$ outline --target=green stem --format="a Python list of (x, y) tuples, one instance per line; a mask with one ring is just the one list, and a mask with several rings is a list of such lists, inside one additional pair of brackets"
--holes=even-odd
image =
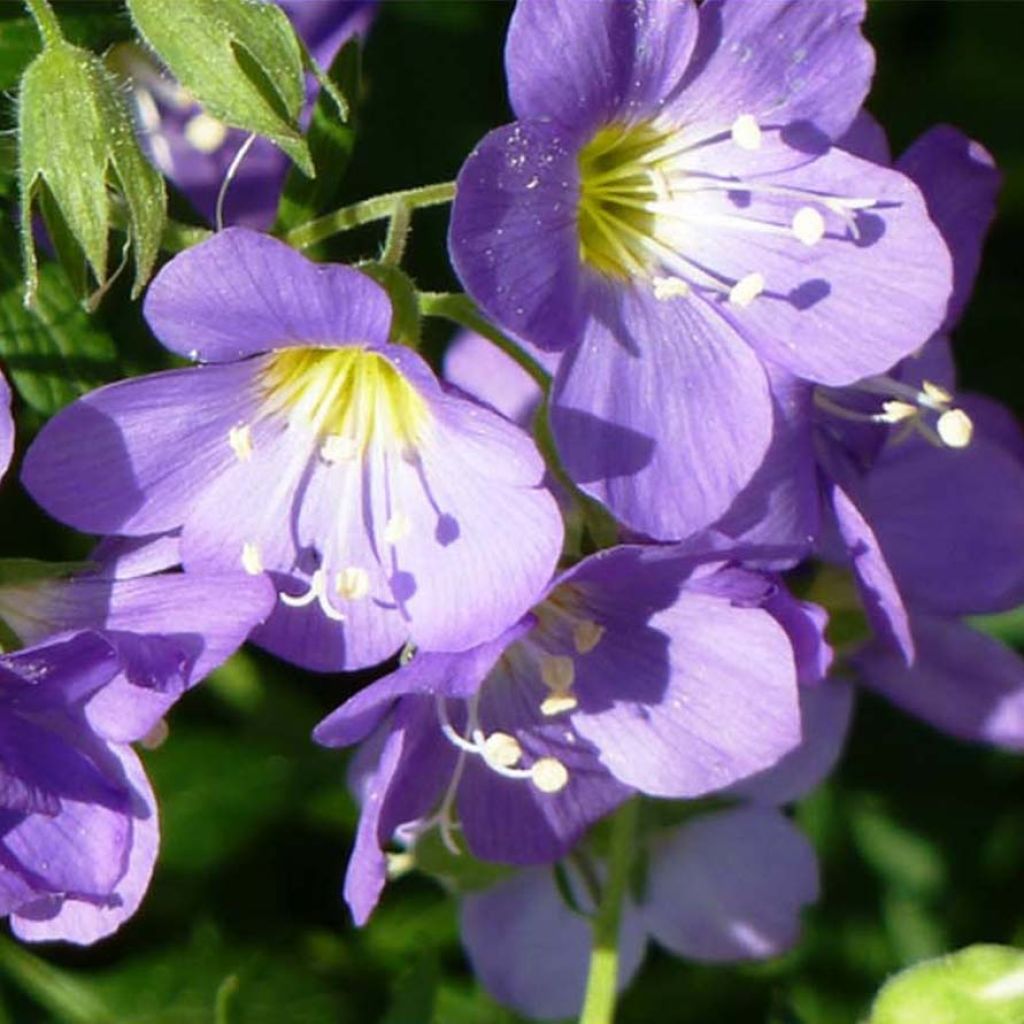
[(381, 262), (391, 266), (399, 266), (404, 255), (410, 228), (412, 210), (405, 202), (397, 204), (390, 219), (384, 248), (381, 257)]
[(30, 13), (36, 22), (43, 40), (46, 47), (60, 45), (65, 41), (60, 28), (58, 20), (46, 0), (24, 0)]
[(455, 193), (455, 182), (446, 182), (380, 195), (339, 209), (317, 219), (298, 226), (284, 235), (284, 241), (300, 249), (307, 248), (327, 238), (355, 227), (392, 217), (398, 207), (403, 205), (412, 210), (419, 208), (450, 203)]
[(578, 1024), (613, 1024), (617, 994), (618, 960), (618, 945), (623, 903), (628, 886), (634, 851), (633, 845), (638, 824), (639, 802), (634, 799), (622, 806), (613, 819), (608, 864), (608, 873), (601, 900), (593, 920), (593, 944), (584, 1003)]

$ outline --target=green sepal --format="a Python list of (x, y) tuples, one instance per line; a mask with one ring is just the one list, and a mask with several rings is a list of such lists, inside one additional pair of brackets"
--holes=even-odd
[(111, 221), (108, 188), (113, 185), (123, 196), (129, 213), (128, 237), (133, 247), (136, 269), (133, 296), (139, 294), (155, 263), (165, 222), (166, 195), (163, 180), (142, 154), (131, 117), (118, 86), (97, 56), (62, 41), (48, 46), (25, 70), (19, 94), (18, 125), (20, 149), (21, 231), (26, 280), (25, 303), (34, 303), (38, 284), (38, 269), (32, 229), (32, 212), (43, 188), (50, 194), (46, 203), (41, 202), (60, 254), (69, 259), (68, 268), (73, 280), (81, 272), (68, 241), (73, 239), (102, 289), (107, 280), (108, 238)]
[(1024, 951), (996, 945), (975, 945), (953, 954), (916, 965), (891, 978), (877, 995), (868, 1024), (1009, 1024), (1020, 1024), (1024, 1019)]
[(86, 314), (65, 271), (57, 263), (46, 263), (39, 270), (35, 306), (27, 310), (22, 300), (22, 270), (17, 257), (17, 241), (13, 224), (0, 224), (0, 353), (13, 384), (24, 401), (42, 415), (49, 416), (90, 390), (121, 375), (116, 347), (111, 337), (95, 319)]
[(126, 0), (136, 29), (179, 81), (196, 97), (209, 114), (232, 126), (267, 137), (276, 144), (312, 179), (316, 171), (298, 121), (305, 99), (302, 48), (286, 15), (276, 4), (241, 0)]
[(77, 574), (96, 570), (96, 565), (91, 562), (48, 562), (40, 560), (24, 558), (0, 559), (0, 587), (19, 586), (58, 579), (68, 579)]
[(392, 307), (393, 313), (389, 339), (393, 343), (402, 344), (414, 349), (418, 348), (420, 339), (420, 320), (418, 290), (411, 278), (396, 266), (378, 262), (366, 262), (358, 264), (358, 269), (381, 285), (388, 294)]
[(361, 93), (361, 45), (357, 39), (351, 39), (339, 52), (326, 73), (326, 78), (344, 101), (344, 110), (327, 88), (321, 88), (306, 136), (306, 140), (317, 175), (311, 178), (296, 167), (292, 168), (285, 182), (274, 228), (275, 233), (283, 233), (339, 205), (343, 177), (354, 150), (357, 131), (355, 116)]
[(457, 855), (445, 845), (437, 829), (431, 829), (417, 840), (411, 852), (413, 866), (459, 892), (469, 892), (482, 890), (498, 883), (510, 875), (514, 869), (506, 865), (478, 860), (469, 853), (460, 839), (456, 838), (460, 851)]

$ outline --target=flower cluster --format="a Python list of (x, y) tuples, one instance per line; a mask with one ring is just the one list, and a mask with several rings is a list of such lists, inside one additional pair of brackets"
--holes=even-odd
[[(148, 288), (143, 313), (157, 339), (190, 366), (116, 382), (88, 394), (49, 420), (27, 452), (20, 479), (39, 505), (65, 524), (103, 537), (94, 566), (70, 579), (0, 573), (0, 618), (24, 649), (0, 658), (0, 775), (6, 821), (0, 889), (19, 935), (89, 941), (111, 930), (138, 904), (156, 852), (156, 806), (130, 743), (149, 735), (172, 703), (245, 640), (313, 672), (379, 668), (376, 678), (315, 727), (314, 740), (330, 748), (359, 744), (350, 775), (362, 812), (343, 892), (357, 922), (368, 920), (395, 865), (435, 840), (447, 857), (505, 866), (495, 885), (461, 894), (464, 945), (482, 979), (500, 999), (540, 1017), (571, 1013), (583, 995), (590, 914), (615, 887), (605, 817), (622, 807), (644, 810), (631, 840), (646, 883), (622, 896), (620, 982), (639, 965), (648, 936), (682, 956), (711, 961), (774, 956), (797, 939), (800, 910), (818, 896), (814, 853), (781, 809), (817, 785), (839, 756), (856, 679), (954, 736), (1024, 748), (1024, 663), (962, 620), (1024, 602), (1024, 436), (1004, 408), (956, 390), (949, 338), (971, 292), (1000, 179), (987, 152), (951, 127), (931, 129), (894, 163), (880, 127), (863, 110), (874, 59), (861, 30), (864, 1), (517, 0), (505, 51), (514, 122), (489, 133), (458, 174), (449, 238), (453, 267), (486, 319), (486, 333), (456, 340), (442, 378), (394, 326), (392, 297), (370, 268), (314, 263), (278, 238), (234, 226), (169, 260)], [(825, 636), (830, 614), (841, 610), (858, 628)], [(357, 23), (333, 22), (330, 48)], [(0, 453), (10, 454), (10, 423), (2, 421)]]

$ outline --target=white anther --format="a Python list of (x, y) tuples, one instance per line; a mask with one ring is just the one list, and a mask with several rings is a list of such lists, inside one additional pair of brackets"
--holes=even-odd
[(545, 686), (556, 694), (564, 695), (572, 688), (575, 677), (575, 667), (572, 658), (565, 656), (546, 656), (541, 659), (540, 666), (541, 676)]
[(672, 299), (686, 297), (690, 292), (690, 286), (683, 279), (676, 277), (654, 277), (653, 282), (653, 288), (655, 299), (662, 301), (668, 301)]
[(932, 408), (946, 408), (952, 403), (953, 397), (951, 393), (944, 388), (930, 381), (926, 380), (922, 382), (921, 393), (921, 399), (922, 403)]
[(568, 693), (549, 696), (541, 704), (540, 709), (542, 714), (546, 717), (551, 717), (574, 710), (578, 705), (577, 699)]
[(253, 575), (260, 575), (264, 570), (260, 552), (258, 546), (254, 543), (250, 542), (246, 542), (243, 546), (241, 558), (242, 565), (246, 573)]
[(345, 462), (354, 460), (359, 454), (358, 444), (353, 438), (335, 434), (331, 434), (326, 437), (320, 449), (321, 458), (328, 463)]
[(480, 749), (485, 762), (491, 767), (502, 768), (512, 768), (518, 763), (522, 756), (522, 748), (514, 737), (506, 733), (500, 732), (495, 732), (486, 737)]
[(335, 578), (335, 588), (337, 593), (346, 600), (358, 600), (365, 597), (368, 593), (370, 588), (370, 578), (368, 573), (364, 568), (352, 566), (338, 572)]
[(412, 522), (408, 515), (400, 511), (394, 513), (384, 526), (383, 537), (386, 543), (394, 544), (408, 537), (412, 529)]
[(736, 145), (747, 151), (757, 151), (762, 145), (762, 131), (757, 121), (752, 114), (741, 114), (734, 122), (731, 129), (731, 136)]
[(228, 442), (239, 462), (247, 462), (251, 460), (253, 453), (251, 432), (248, 425), (243, 425), (239, 427), (230, 427), (228, 434)]
[(729, 292), (729, 301), (734, 305), (744, 308), (748, 307), (755, 299), (763, 293), (765, 286), (765, 280), (762, 274), (756, 272), (747, 275), (735, 284)]
[(593, 650), (599, 642), (604, 634), (604, 627), (591, 620), (580, 620), (573, 629), (573, 642), (578, 654), (586, 654)]
[(797, 211), (792, 220), (792, 230), (797, 239), (805, 245), (810, 247), (820, 242), (826, 232), (826, 225), (824, 217), (817, 209), (806, 205)]
[(219, 149), (225, 141), (228, 129), (224, 123), (204, 112), (199, 112), (187, 122), (184, 131), (185, 137), (192, 147), (202, 153), (210, 154)]
[(540, 791), (549, 794), (555, 794), (562, 790), (567, 784), (569, 777), (568, 771), (562, 763), (553, 757), (546, 757), (538, 760), (530, 767), (530, 780)]
[(877, 418), (879, 422), (894, 424), (903, 422), (918, 416), (918, 408), (912, 404), (899, 400), (890, 400), (882, 403), (883, 412)]
[(958, 449), (967, 447), (970, 443), (973, 433), (973, 423), (967, 413), (960, 409), (952, 409), (942, 414), (938, 419), (936, 427), (940, 438), (944, 444), (951, 448)]

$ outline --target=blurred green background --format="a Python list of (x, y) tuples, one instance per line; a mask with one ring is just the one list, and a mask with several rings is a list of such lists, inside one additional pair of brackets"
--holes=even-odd
[[(153, 1024), (350, 1022), (360, 1024), (504, 1024), (517, 1020), (478, 992), (459, 948), (453, 904), (433, 883), (414, 876), (391, 886), (369, 928), (354, 930), (340, 901), (340, 884), (356, 814), (344, 786), (344, 758), (311, 745), (310, 728), (354, 689), (359, 680), (309, 676), (256, 653), (244, 653), (173, 712), (168, 743), (144, 756), (162, 804), (164, 841), (157, 874), (142, 912), (114, 938), (91, 950), (0, 944), (0, 1022), (149, 1022)], [(797, 810), (823, 861), (824, 898), (807, 916), (804, 942), (783, 961), (742, 968), (702, 968), (654, 952), (621, 1006), (621, 1024), (736, 1022), (740, 1024), (850, 1024), (863, 1016), (876, 989), (892, 971), (925, 957), (980, 941), (1024, 944), (1024, 760), (947, 740), (868, 696), (860, 701), (850, 746), (837, 776)], [(964, 382), (1024, 410), (1024, 288), (1021, 252), (1024, 193), (1023, 3), (988, 0), (875, 0), (866, 28), (878, 51), (879, 69), (869, 108), (886, 125), (896, 152), (938, 120), (957, 125), (990, 148), (1006, 175), (1000, 218), (990, 240), (976, 297), (955, 337)], [(477, 138), (509, 118), (500, 57), (510, 6), (499, 0), (386, 0), (365, 52), (363, 127), (344, 193), (351, 199), (453, 177)], [(83, 541), (40, 519), (10, 473), (3, 486), (0, 554), (58, 558), (82, 553)], [(123, 292), (116, 289), (97, 318), (97, 329), (117, 341), (117, 357), (83, 369), (83, 387), (162, 358)], [(406, 267), (422, 288), (457, 288), (444, 259), (445, 211), (418, 213)], [(82, 38), (98, 46), (128, 30), (117, 4), (74, 0), (58, 8), (68, 18), (83, 17)], [(27, 31), (19, 3), (0, 1), (0, 87), (14, 90), (10, 71)], [(324, 255), (351, 258), (375, 253), (381, 232), (369, 227), (330, 245)], [(14, 239), (5, 223), (0, 266), (7, 266), (0, 302), (11, 299)], [(0, 143), (0, 198), (11, 207), (10, 136)], [(38, 421), (30, 409), (20, 410), (21, 446)], [(1024, 623), (1011, 618), (1001, 626), (1009, 640), (1024, 640)], [(11, 90), (0, 108), (3, 129), (14, 123)], [(435, 323), (428, 345), (436, 355), (447, 336)]]

